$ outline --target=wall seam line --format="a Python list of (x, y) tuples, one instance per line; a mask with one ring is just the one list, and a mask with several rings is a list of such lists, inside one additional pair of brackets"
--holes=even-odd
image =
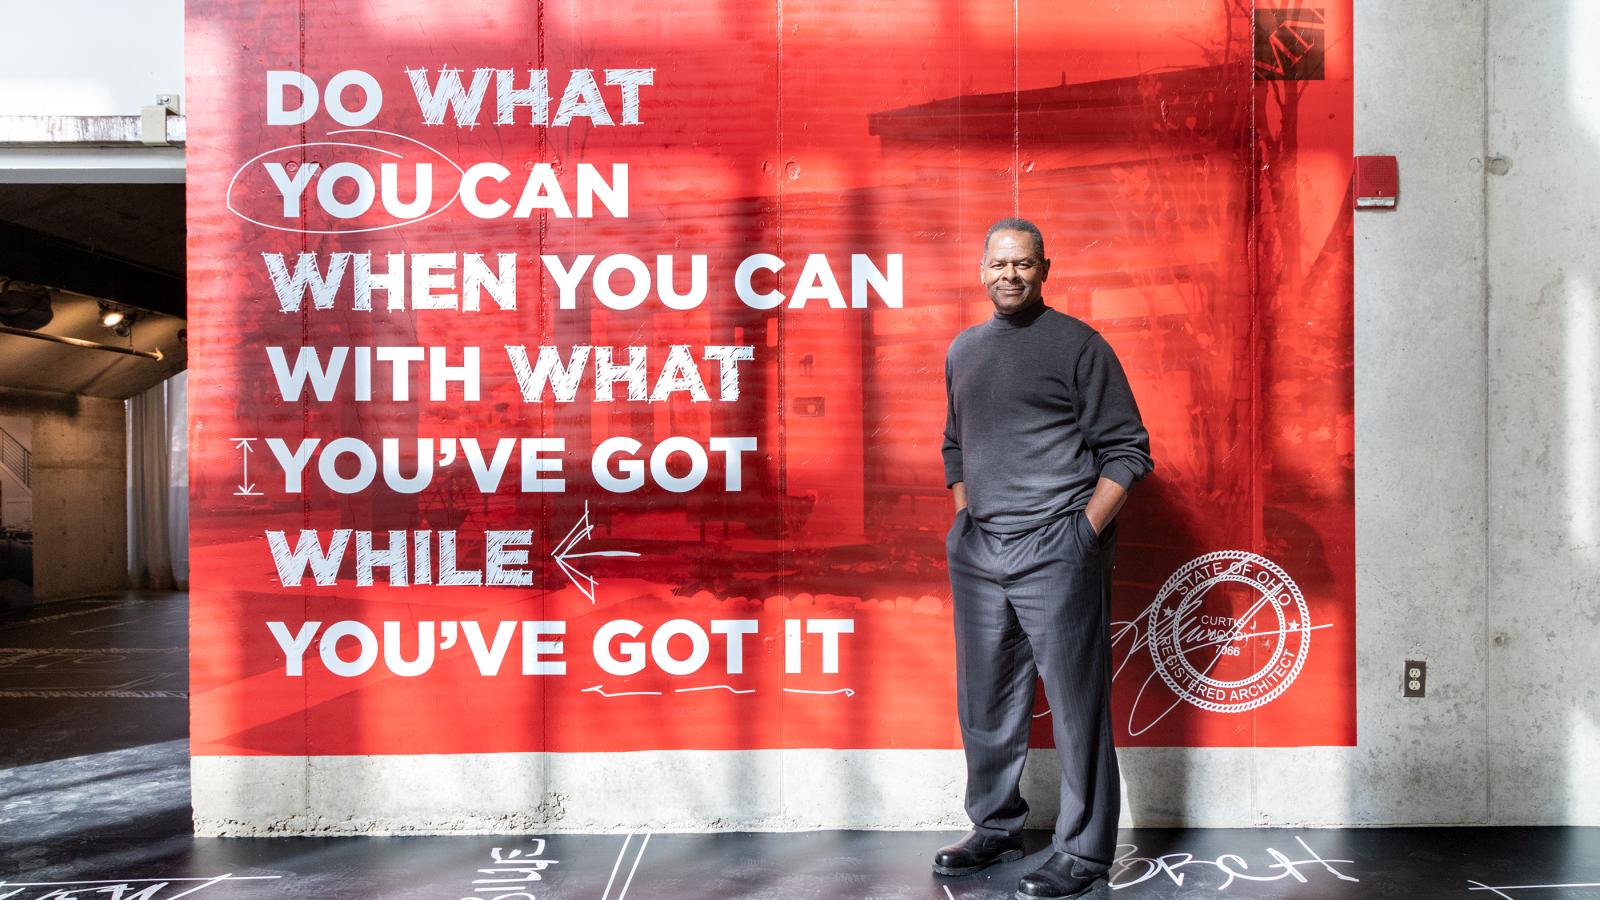
[(1493, 548), (1492, 382), (1491, 365), (1493, 319), (1491, 315), (1489, 165), (1492, 73), (1490, 51), (1491, 4), (1484, 7), (1481, 34), (1482, 67), (1482, 154), (1480, 202), (1482, 259), (1480, 266), (1482, 311), (1484, 326), (1482, 344), (1483, 401), (1484, 577), (1483, 588), (1484, 624), (1480, 642), (1483, 652), (1483, 751), (1484, 795), (1480, 823), (1493, 823), (1493, 758), (1490, 723), (1490, 675), (1492, 664), (1491, 616), (1495, 579)]

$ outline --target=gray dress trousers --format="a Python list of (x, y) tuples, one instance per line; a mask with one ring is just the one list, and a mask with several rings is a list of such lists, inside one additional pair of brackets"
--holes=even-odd
[(1085, 869), (1104, 874), (1113, 860), (1120, 809), (1120, 783), (1110, 715), (1109, 599), (1116, 538), (1115, 519), (1097, 537), (1081, 508), (1025, 533), (997, 535), (982, 530), (966, 510), (959, 511), (947, 537), (947, 559), (953, 595), (959, 717), (967, 767), (966, 811), (979, 832), (994, 835), (1020, 834), (1028, 808), (1019, 790), (1031, 726), (1036, 678), (1043, 682), (1061, 771), (1059, 810), (1052, 849), (1075, 856)]

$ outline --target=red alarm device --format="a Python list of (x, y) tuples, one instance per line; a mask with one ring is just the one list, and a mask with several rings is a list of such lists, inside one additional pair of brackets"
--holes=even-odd
[(1396, 206), (1398, 192), (1397, 175), (1397, 161), (1395, 156), (1356, 156), (1355, 160), (1354, 193), (1356, 208), (1392, 208)]

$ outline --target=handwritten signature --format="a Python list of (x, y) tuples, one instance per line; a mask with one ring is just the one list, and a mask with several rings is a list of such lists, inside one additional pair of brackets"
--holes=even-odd
[(1189, 853), (1171, 853), (1152, 858), (1139, 856), (1137, 845), (1119, 844), (1108, 878), (1112, 890), (1120, 890), (1163, 876), (1177, 886), (1183, 886), (1189, 870), (1214, 871), (1227, 876), (1214, 890), (1225, 891), (1237, 880), (1253, 882), (1268, 882), (1291, 878), (1305, 884), (1308, 880), (1301, 867), (1314, 871), (1317, 865), (1340, 881), (1359, 882), (1357, 878), (1345, 874), (1334, 868), (1333, 863), (1354, 864), (1352, 859), (1324, 859), (1309, 847), (1297, 834), (1294, 839), (1308, 855), (1309, 859), (1292, 859), (1270, 846), (1265, 851), (1274, 861), (1255, 871), (1266, 872), (1277, 870), (1275, 874), (1255, 874), (1242, 856), (1231, 853), (1222, 854), (1213, 859), (1199, 859)]
[[(1308, 632), (1332, 626), (1301, 622), (1263, 631), (1249, 632), (1244, 630), (1257, 611), (1270, 602), (1270, 598), (1262, 597), (1243, 615), (1235, 617), (1232, 626), (1225, 631), (1192, 628), (1172, 638), (1186, 614), (1200, 605), (1206, 589), (1202, 588), (1187, 596), (1173, 613), (1165, 618), (1153, 633), (1143, 627), (1164, 598), (1159, 596), (1129, 620), (1116, 620), (1109, 623), (1115, 666), (1112, 679), (1120, 677), (1134, 656), (1142, 650), (1149, 652), (1154, 641), (1172, 639), (1190, 651), (1215, 648), (1213, 655), (1197, 671), (1207, 676), (1239, 641), (1264, 638), (1284, 640), (1291, 631)], [(1151, 729), (1187, 699), (1176, 695), (1170, 704), (1152, 715), (1151, 705), (1160, 701), (1146, 699), (1146, 694), (1159, 676), (1153, 668), (1140, 685), (1130, 710), (1127, 725), (1129, 735), (1137, 736)], [(1139, 723), (1141, 709), (1149, 719)]]

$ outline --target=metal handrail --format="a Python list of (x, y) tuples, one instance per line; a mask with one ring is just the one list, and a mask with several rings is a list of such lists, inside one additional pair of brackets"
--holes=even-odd
[(31, 451), (7, 431), (0, 427), (0, 463), (4, 465), (19, 477), (23, 484), (31, 490)]

